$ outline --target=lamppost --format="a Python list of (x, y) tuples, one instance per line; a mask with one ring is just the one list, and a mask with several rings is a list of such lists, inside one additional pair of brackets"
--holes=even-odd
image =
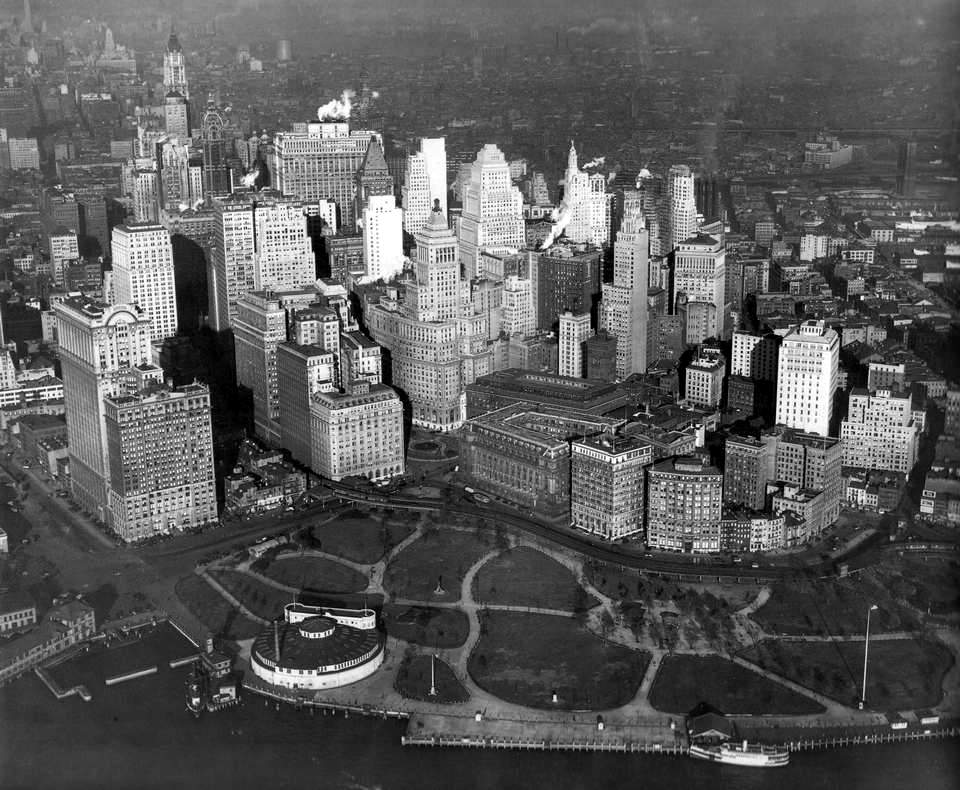
[(870, 622), (871, 612), (878, 609), (878, 605), (874, 604), (868, 608), (867, 612), (865, 638), (864, 651), (864, 664), (863, 669), (862, 692), (859, 707), (860, 711), (864, 708), (866, 699), (866, 689), (867, 669), (870, 629)]

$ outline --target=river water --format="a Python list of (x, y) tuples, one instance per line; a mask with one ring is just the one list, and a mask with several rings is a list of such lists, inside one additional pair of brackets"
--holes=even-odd
[(246, 789), (305, 788), (357, 790), (361, 788), (488, 788), (492, 790), (543, 788), (554, 790), (585, 788), (745, 789), (775, 787), (779, 790), (932, 789), (960, 787), (960, 747), (956, 740), (853, 748), (795, 754), (789, 767), (765, 771), (719, 766), (686, 758), (614, 754), (520, 752), (402, 747), (399, 740), (406, 723), (353, 717), (312, 715), (247, 694), (241, 706), (194, 719), (184, 708), (184, 671), (162, 668), (160, 674), (111, 687), (91, 687), (95, 699), (88, 704), (75, 697), (58, 702), (32, 673), (0, 690), (0, 788), (219, 788)]

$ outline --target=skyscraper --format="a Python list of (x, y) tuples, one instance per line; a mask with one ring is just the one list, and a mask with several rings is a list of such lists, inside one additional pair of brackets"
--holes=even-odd
[(481, 276), (480, 255), (485, 250), (502, 253), (517, 251), (525, 245), (525, 233), (522, 192), (511, 183), (509, 166), (499, 148), (491, 143), (481, 149), (470, 169), (470, 180), (464, 192), (463, 210), (459, 227), (459, 241), (460, 257), (468, 280)]
[(355, 230), (358, 217), (354, 200), (357, 176), (366, 156), (372, 138), (378, 136), (369, 131), (351, 131), (346, 121), (320, 121), (296, 125), (294, 131), (278, 133), (274, 139), (274, 151), (268, 163), (274, 187), (287, 196), (296, 197), (308, 202), (333, 199), (339, 211), (338, 227), (347, 231)]
[(311, 462), (310, 405), (314, 395), (320, 392), (336, 392), (336, 355), (319, 345), (303, 345), (293, 342), (283, 342), (277, 345), (276, 356), (280, 437), (280, 445), (288, 450), (295, 461), (308, 466)]
[(728, 312), (725, 295), (726, 274), (725, 269), (725, 251), (723, 241), (704, 234), (696, 234), (675, 244), (673, 286), (675, 304), (681, 295), (685, 296), (689, 316), (690, 304), (705, 304), (713, 307), (696, 314), (703, 316), (702, 320), (692, 321), (688, 319), (685, 341), (689, 344), (698, 344), (711, 337), (721, 339), (725, 337), (725, 323)]
[(120, 304), (135, 304), (145, 312), (151, 323), (151, 341), (160, 342), (176, 335), (178, 327), (172, 246), (169, 233), (163, 226), (150, 224), (138, 225), (133, 224), (116, 226), (112, 234), (111, 247), (113, 266), (113, 285), (115, 301)]
[(232, 190), (230, 171), (227, 162), (226, 143), (224, 129), (224, 119), (211, 98), (208, 102), (206, 111), (203, 116), (201, 127), (201, 139), (203, 155), (203, 175), (204, 195), (207, 199), (218, 196), (229, 195)]
[(355, 216), (361, 217), (371, 197), (387, 196), (394, 197), (394, 186), (393, 179), (389, 172), (380, 142), (377, 137), (371, 137), (362, 163), (357, 173), (356, 180), (356, 195)]
[(185, 60), (181, 45), (175, 32), (171, 31), (163, 61), (163, 80), (164, 88), (167, 93), (174, 92), (182, 96), (184, 100), (189, 100), (189, 91), (185, 65)]
[(822, 321), (809, 320), (805, 322), (784, 338), (780, 350), (778, 365), (776, 411), (776, 423), (823, 436), (828, 436), (834, 397), (837, 386), (839, 355), (839, 335)]
[(674, 165), (669, 169), (667, 184), (667, 235), (668, 243), (663, 251), (664, 255), (676, 249), (681, 243), (695, 234), (697, 229), (697, 211), (696, 206), (694, 176), (689, 167), (682, 165)]
[(109, 305), (80, 298), (71, 298), (54, 304), (64, 389), (64, 403), (69, 444), (70, 484), (74, 496), (84, 509), (109, 522), (109, 509), (107, 491), (109, 460), (106, 433), (104, 397), (129, 393), (139, 383), (162, 380), (162, 369), (151, 365), (151, 326), (146, 313), (136, 306), (123, 304)]
[(170, 388), (160, 384), (149, 385), (132, 394), (107, 397), (104, 403), (104, 418), (109, 456), (108, 486), (112, 529), (126, 542), (135, 542), (152, 536), (202, 526), (217, 520), (217, 508), (209, 389), (204, 385), (195, 383), (177, 388)]
[(578, 243), (588, 243), (598, 247), (608, 244), (610, 237), (610, 203), (606, 191), (606, 178), (600, 173), (591, 174), (579, 169), (577, 152), (571, 140), (564, 180), (564, 193), (561, 210), (570, 213), (564, 233), (569, 240)]
[(586, 368), (585, 359), (585, 344), (588, 338), (592, 336), (593, 331), (590, 325), (590, 313), (576, 313), (568, 312), (562, 313), (559, 317), (559, 356), (558, 375), (579, 378), (585, 377)]
[(695, 553), (719, 552), (723, 478), (722, 472), (697, 457), (675, 457), (665, 459), (653, 464), (647, 471), (647, 544), (653, 548)]
[(404, 214), (404, 230), (412, 235), (423, 229), (429, 219), (434, 202), (439, 200), (440, 211), (447, 216), (446, 154), (444, 138), (421, 138), (419, 152), (408, 155), (402, 192), (402, 206)]
[(363, 226), (362, 230), (363, 238), (364, 262), (367, 269), (363, 282), (374, 282), (380, 279), (388, 281), (403, 270), (404, 261), (403, 248), (402, 210), (397, 206), (393, 194), (386, 195), (372, 195), (368, 198), (362, 215)]
[(624, 217), (614, 245), (614, 270), (612, 283), (603, 284), (600, 314), (600, 326), (616, 339), (616, 369), (618, 378), (624, 379), (633, 374), (645, 372), (648, 364), (647, 355), (648, 316), (647, 305), (649, 259), (648, 254), (649, 238), (641, 210), (635, 208)]

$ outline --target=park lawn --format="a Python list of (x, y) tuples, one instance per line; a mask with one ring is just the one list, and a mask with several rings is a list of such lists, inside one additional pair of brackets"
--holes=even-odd
[[(462, 581), (468, 569), (490, 549), (487, 540), (472, 532), (443, 528), (428, 530), (417, 540), (410, 544), (389, 563), (384, 579), (384, 587), (395, 597), (415, 600), (453, 602), (459, 601)], [(439, 580), (441, 591), (436, 593)]]
[(951, 616), (960, 612), (960, 564), (955, 560), (932, 558), (926, 561), (920, 561), (915, 559), (902, 561), (891, 572), (890, 588), (898, 598), (904, 599), (919, 610), (937, 616)]
[(395, 688), (404, 698), (420, 700), (443, 704), (462, 703), (470, 700), (470, 696), (447, 663), (435, 658), (432, 672), (435, 695), (430, 696), (431, 684), (431, 655), (415, 655), (404, 658), (398, 670), (395, 682)]
[[(536, 708), (582, 709), (602, 710), (620, 706), (630, 701), (637, 692), (650, 659), (649, 653), (634, 650), (600, 639), (577, 623), (574, 618), (537, 614), (484, 610), (481, 615), (481, 636), (469, 659), (468, 672), (481, 688), (509, 702)], [(554, 692), (558, 698), (557, 704), (552, 702)]]
[(668, 713), (685, 714), (704, 701), (726, 714), (751, 715), (773, 714), (778, 715), (798, 715), (820, 713), (825, 709), (818, 702), (720, 656), (673, 655), (664, 657), (649, 693), (649, 701), (654, 708)]
[(274, 620), (282, 617), (285, 604), (293, 602), (295, 596), (290, 593), (276, 588), (246, 574), (237, 571), (221, 570), (210, 571), (210, 575), (254, 614), (268, 620)]
[(263, 627), (246, 617), (203, 579), (195, 574), (188, 574), (177, 583), (175, 590), (177, 596), (181, 601), (210, 631), (216, 637), (234, 641), (254, 637)]
[(385, 554), (411, 534), (414, 528), (412, 524), (397, 517), (380, 514), (376, 516), (368, 516), (354, 509), (333, 521), (314, 527), (306, 532), (308, 545), (327, 553), (361, 564), (373, 564), (379, 561)]
[(383, 607), (382, 614), (385, 629), (389, 635), (410, 643), (438, 649), (455, 648), (464, 644), (469, 633), (469, 619), (462, 610), (448, 608), (388, 604)]
[[(869, 708), (881, 710), (894, 710), (924, 708), (938, 704), (942, 696), (942, 680), (954, 661), (952, 655), (945, 646), (933, 639), (870, 640), (866, 699)], [(860, 696), (864, 651), (864, 641), (830, 642), (800, 642), (767, 639), (743, 654), (744, 658), (842, 703), (855, 705)]]
[(281, 556), (272, 561), (265, 570), (261, 571), (263, 575), (282, 584), (301, 590), (315, 592), (350, 593), (360, 592), (367, 588), (368, 580), (365, 575), (349, 567), (323, 557), (307, 556)]
[(871, 630), (875, 633), (916, 629), (920, 624), (915, 612), (897, 601), (888, 579), (878, 580), (871, 572), (863, 572), (860, 577), (823, 581), (798, 581), (774, 584), (769, 600), (750, 617), (767, 632), (773, 634), (804, 635), (856, 635), (864, 633), (868, 608), (875, 604), (879, 607), (871, 618)]
[(503, 552), (485, 563), (475, 575), (473, 593), (476, 602), (484, 604), (500, 604), (572, 611), (587, 611), (599, 602), (584, 590), (569, 569), (540, 551), (527, 547), (518, 547)]

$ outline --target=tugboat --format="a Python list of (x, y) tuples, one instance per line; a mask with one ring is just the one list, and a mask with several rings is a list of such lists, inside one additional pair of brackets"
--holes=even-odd
[(201, 681), (195, 669), (191, 669), (190, 674), (186, 682), (186, 708), (193, 714), (195, 718), (199, 718), (201, 712), (203, 707), (203, 697)]
[(733, 765), (748, 767), (779, 767), (786, 766), (789, 762), (789, 750), (785, 748), (758, 744), (751, 744), (745, 740), (740, 743), (724, 743), (717, 745), (691, 745), (688, 752), (691, 757)]

